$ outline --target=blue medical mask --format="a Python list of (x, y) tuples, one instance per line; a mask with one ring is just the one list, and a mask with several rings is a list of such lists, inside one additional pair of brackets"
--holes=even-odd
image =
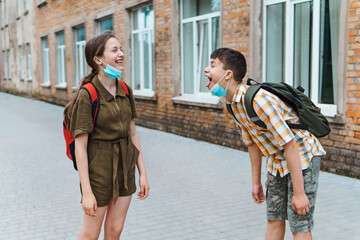
[(108, 77), (114, 80), (114, 79), (119, 78), (121, 78), (122, 72), (121, 70), (115, 68), (110, 65), (103, 62), (98, 58), (97, 59), (105, 65), (106, 65), (106, 68), (105, 69), (100, 66), (101, 68)]
[(219, 82), (214, 85), (209, 91), (215, 96), (221, 97), (225, 97), (227, 93), (228, 87), (230, 80), (229, 80), (225, 89), (221, 88), (219, 85), (220, 82), (221, 82), (228, 72), (227, 71), (220, 80)]

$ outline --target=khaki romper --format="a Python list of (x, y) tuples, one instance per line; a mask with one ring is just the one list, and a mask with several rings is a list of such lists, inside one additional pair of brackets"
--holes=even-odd
[(119, 196), (127, 196), (131, 195), (136, 191), (135, 178), (135, 165), (138, 158), (139, 152), (132, 142), (130, 135), (130, 121), (138, 116), (135, 107), (135, 103), (131, 89), (129, 87), (129, 99), (126, 95), (123, 89), (116, 79), (116, 102), (114, 96), (109, 93), (101, 83), (96, 75), (92, 81), (99, 93), (100, 106), (95, 125), (93, 127), (93, 119), (91, 111), (91, 100), (86, 90), (81, 90), (78, 98), (73, 107), (70, 125), (71, 131), (75, 139), (79, 134), (88, 133), (89, 137), (87, 151), (88, 157), (89, 175), (90, 185), (99, 207), (108, 205), (111, 199), (114, 198), (114, 204)]

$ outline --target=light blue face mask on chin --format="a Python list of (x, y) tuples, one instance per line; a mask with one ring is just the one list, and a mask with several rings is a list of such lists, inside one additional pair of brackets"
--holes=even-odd
[(121, 70), (115, 68), (110, 65), (103, 62), (98, 58), (97, 58), (99, 61), (105, 65), (106, 65), (106, 68), (105, 69), (100, 66), (100, 67), (109, 78), (113, 79), (113, 80), (117, 78), (121, 78), (122, 72)]
[(223, 79), (226, 76), (227, 72), (226, 72), (224, 76), (220, 79), (220, 81), (213, 86), (209, 91), (215, 96), (220, 97), (225, 97), (227, 93), (228, 87), (230, 80), (229, 80), (225, 89), (220, 87), (219, 84)]

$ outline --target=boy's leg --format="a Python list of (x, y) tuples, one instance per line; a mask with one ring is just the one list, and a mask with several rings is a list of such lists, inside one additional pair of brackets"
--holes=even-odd
[(311, 207), (309, 212), (305, 215), (298, 215), (292, 208), (292, 204), (291, 204), (293, 193), (293, 188), (291, 179), (289, 177), (288, 186), (289, 190), (288, 203), (288, 215), (290, 228), (292, 232), (295, 239), (312, 239), (311, 231), (313, 230), (314, 226), (313, 217), (315, 206), (315, 202), (317, 191), (321, 160), (322, 157), (316, 156), (312, 158), (310, 165), (308, 169), (303, 170), (304, 188), (306, 194), (309, 200)]
[(287, 218), (287, 177), (281, 178), (279, 175), (275, 177), (269, 173), (267, 174), (266, 189), (266, 195), (267, 215), (268, 223), (267, 225), (266, 240), (281, 240), (284, 238), (285, 230), (285, 221)]

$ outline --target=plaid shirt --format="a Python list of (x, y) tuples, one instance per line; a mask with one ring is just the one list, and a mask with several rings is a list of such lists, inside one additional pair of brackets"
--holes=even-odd
[(244, 96), (246, 91), (249, 86), (240, 83), (235, 92), (231, 105), (237, 120), (236, 125), (241, 135), (245, 145), (249, 145), (256, 144), (260, 149), (263, 155), (267, 156), (266, 163), (267, 169), (275, 177), (279, 171), (281, 178), (290, 172), (289, 171), (285, 157), (283, 145), (295, 139), (298, 145), (302, 169), (308, 168), (313, 156), (323, 155), (326, 153), (319, 141), (313, 134), (306, 130), (294, 129), (290, 129), (286, 123), (299, 124), (299, 118), (294, 110), (286, 104), (275, 95), (265, 90), (260, 89), (254, 98), (253, 107), (258, 116), (266, 125), (267, 129), (259, 127), (251, 121), (245, 110)]

